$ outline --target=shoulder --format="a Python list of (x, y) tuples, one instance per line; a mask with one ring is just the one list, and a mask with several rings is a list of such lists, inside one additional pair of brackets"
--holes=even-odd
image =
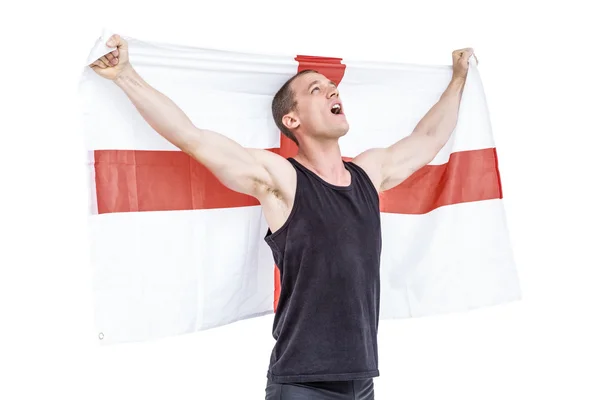
[(273, 151), (262, 149), (249, 148), (248, 150), (255, 160), (268, 172), (269, 180), (265, 186), (263, 195), (268, 196), (274, 195), (287, 203), (292, 203), (294, 198), (296, 187), (297, 174), (295, 169), (289, 160), (285, 158)]
[(382, 176), (382, 165), (387, 153), (387, 148), (371, 148), (361, 153), (352, 159), (351, 162), (359, 167), (367, 174), (377, 191), (377, 192), (381, 192)]

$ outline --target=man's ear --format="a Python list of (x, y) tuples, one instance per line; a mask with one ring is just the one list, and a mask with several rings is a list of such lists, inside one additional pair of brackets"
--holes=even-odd
[(296, 113), (288, 113), (283, 117), (282, 121), (284, 125), (285, 126), (290, 130), (296, 129), (300, 124), (300, 122), (298, 118), (295, 114)]

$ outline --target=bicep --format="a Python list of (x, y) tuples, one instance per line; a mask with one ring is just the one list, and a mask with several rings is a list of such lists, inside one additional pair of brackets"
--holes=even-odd
[(266, 170), (254, 156), (245, 148), (235, 141), (219, 133), (208, 130), (196, 128), (192, 135), (187, 136), (192, 138), (182, 149), (211, 172), (224, 186), (239, 193), (255, 196), (261, 186), (269, 185), (269, 176)]
[(362, 153), (355, 158), (356, 162), (368, 173), (377, 189), (380, 191), (388, 190), (400, 184), (415, 172), (424, 166), (431, 162), (441, 147), (439, 143), (432, 136), (418, 133), (416, 132), (385, 148), (376, 148), (370, 149)]
[(195, 139), (183, 150), (208, 169), (225, 186), (231, 190), (259, 198), (263, 193), (277, 189), (276, 180), (270, 172), (269, 167), (273, 162), (272, 157), (281, 157), (266, 150), (245, 148), (235, 141), (223, 135), (212, 131), (198, 129), (194, 134)]
[(383, 182), (384, 190), (390, 189), (398, 185), (417, 171), (432, 161), (443, 146), (438, 139), (431, 135), (417, 132), (413, 132), (412, 134), (400, 140), (386, 149), (387, 153), (382, 168)]

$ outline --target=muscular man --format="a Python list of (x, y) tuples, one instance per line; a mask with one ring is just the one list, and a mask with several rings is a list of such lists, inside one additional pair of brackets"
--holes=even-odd
[(177, 105), (142, 79), (129, 62), (127, 42), (118, 35), (113, 35), (106, 44), (117, 49), (89, 65), (98, 75), (111, 80), (123, 90), (145, 120), (157, 133), (205, 166), (229, 189), (255, 197), (260, 202), (269, 228), (265, 236), (281, 275), (281, 290), (272, 330), (276, 343), (272, 351), (267, 376), (266, 399), (374, 399), (373, 378), (379, 376), (377, 339), (380, 293), (379, 277), (381, 240), (379, 193), (394, 187), (432, 160), (448, 140), (456, 125), (459, 107), (468, 70), (468, 59), (474, 53), (471, 48), (453, 51), (453, 77), (437, 103), (423, 117), (410, 135), (385, 148), (369, 148), (349, 162), (343, 160), (338, 142), (349, 130), (338, 87), (318, 71), (303, 71), (290, 78), (273, 97), (272, 112), (278, 129), (298, 145), (298, 155), (286, 159), (268, 150), (245, 148), (222, 134), (196, 127)]

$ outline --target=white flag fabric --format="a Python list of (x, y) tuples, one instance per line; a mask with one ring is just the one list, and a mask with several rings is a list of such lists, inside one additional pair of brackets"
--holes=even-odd
[[(264, 237), (268, 228), (257, 200), (226, 189), (207, 169), (161, 137), (142, 118), (124, 93), (112, 82), (101, 78), (86, 66), (80, 84), (83, 133), (89, 156), (90, 232), (94, 278), (95, 321), (102, 344), (150, 340), (212, 328), (275, 312), (279, 292), (278, 271)], [(382, 193), (381, 319), (406, 318), (461, 311), (519, 300), (521, 293), (505, 220), (498, 163), (484, 91), (477, 67), (472, 58), (461, 104), (458, 123), (450, 140), (433, 161), (397, 187)], [(146, 42), (128, 37), (131, 63), (146, 81), (173, 100), (197, 126), (221, 133), (247, 147), (269, 149), (285, 157), (294, 156), (294, 144), (279, 133), (269, 109), (273, 95), (287, 79), (303, 68), (317, 69), (338, 84), (351, 130), (339, 141), (344, 157), (350, 159), (368, 148), (388, 146), (408, 135), (445, 90), (452, 76), (452, 67), (356, 61), (328, 57), (259, 55)], [(106, 32), (91, 49), (89, 63), (112, 50), (104, 45), (112, 32)]]

